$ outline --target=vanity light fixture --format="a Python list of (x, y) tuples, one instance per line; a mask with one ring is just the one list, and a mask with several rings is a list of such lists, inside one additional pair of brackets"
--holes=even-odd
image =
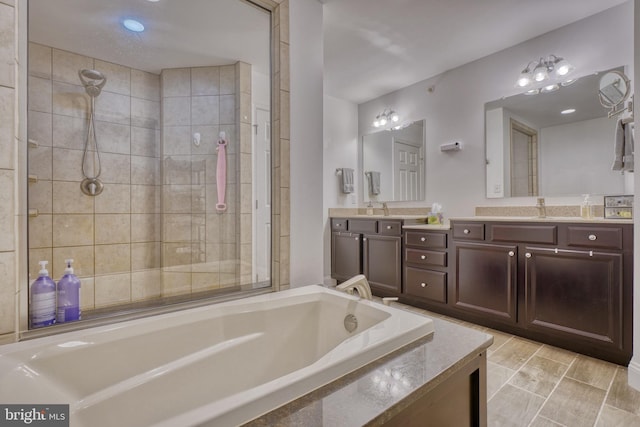
[(576, 109), (574, 108), (571, 108), (563, 110), (560, 113), (564, 115), (571, 114), (576, 112)]
[(385, 109), (383, 112), (377, 115), (372, 125), (377, 128), (386, 126), (389, 123), (395, 123), (399, 122), (400, 118), (398, 114), (394, 110), (390, 109)]
[(550, 84), (541, 88), (540, 91), (542, 93), (548, 93), (556, 91), (560, 88), (560, 85), (558, 84)]
[(541, 57), (538, 61), (531, 61), (522, 71), (516, 85), (523, 88), (535, 83), (539, 83), (551, 78), (553, 76), (558, 77), (562, 77), (571, 72), (575, 68), (565, 59), (552, 54), (545, 59)]

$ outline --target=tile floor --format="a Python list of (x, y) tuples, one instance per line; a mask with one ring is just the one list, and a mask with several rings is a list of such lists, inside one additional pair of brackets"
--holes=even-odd
[(512, 426), (517, 427), (555, 427), (559, 426), (576, 427), (621, 427), (640, 426), (640, 392), (627, 385), (627, 368), (614, 364), (463, 321), (405, 305), (393, 303), (399, 307), (448, 320), (494, 335), (494, 343), (488, 350), (487, 369), (488, 423), (490, 427)]

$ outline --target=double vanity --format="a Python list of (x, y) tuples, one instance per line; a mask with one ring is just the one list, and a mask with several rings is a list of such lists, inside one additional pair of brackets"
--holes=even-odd
[(374, 294), (380, 296), (397, 296), (401, 302), (623, 365), (629, 364), (632, 352), (633, 225), (630, 220), (586, 219), (570, 217), (541, 218), (531, 217), (478, 217), (454, 218), (446, 225), (423, 225), (424, 217), (346, 215), (331, 217), (332, 277), (340, 282), (361, 273), (367, 276)]

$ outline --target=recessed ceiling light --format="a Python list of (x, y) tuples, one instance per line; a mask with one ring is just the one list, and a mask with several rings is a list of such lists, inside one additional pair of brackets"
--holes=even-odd
[(563, 114), (563, 115), (575, 113), (576, 109), (574, 108), (569, 108), (571, 109), (566, 109), (562, 111), (561, 110), (561, 114)]
[(560, 86), (557, 84), (551, 84), (542, 88), (541, 91), (543, 93), (548, 93), (553, 92), (559, 89)]
[(136, 32), (140, 32), (144, 31), (145, 28), (143, 24), (138, 21), (134, 19), (124, 19), (122, 23), (125, 28), (131, 31)]

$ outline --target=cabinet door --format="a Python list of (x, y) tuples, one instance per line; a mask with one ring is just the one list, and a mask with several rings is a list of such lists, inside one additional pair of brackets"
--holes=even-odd
[(343, 281), (362, 273), (361, 254), (362, 254), (361, 235), (359, 234), (344, 232), (332, 232), (332, 247), (331, 254), (332, 264), (331, 277), (339, 281)]
[(622, 297), (623, 293), (622, 254), (587, 251), (577, 251), (527, 247), (525, 251), (525, 304), (527, 328), (552, 334), (564, 338), (580, 338), (580, 341), (611, 348), (622, 349)]
[(366, 277), (373, 290), (378, 292), (382, 296), (395, 295), (401, 293), (401, 237), (396, 237), (377, 235), (365, 235), (363, 238), (363, 273)]
[(455, 262), (454, 283), (452, 299), (454, 306), (458, 309), (481, 315), (485, 318), (490, 318), (504, 323), (515, 324), (517, 320), (517, 297), (516, 293), (517, 279), (517, 246), (455, 242)]

